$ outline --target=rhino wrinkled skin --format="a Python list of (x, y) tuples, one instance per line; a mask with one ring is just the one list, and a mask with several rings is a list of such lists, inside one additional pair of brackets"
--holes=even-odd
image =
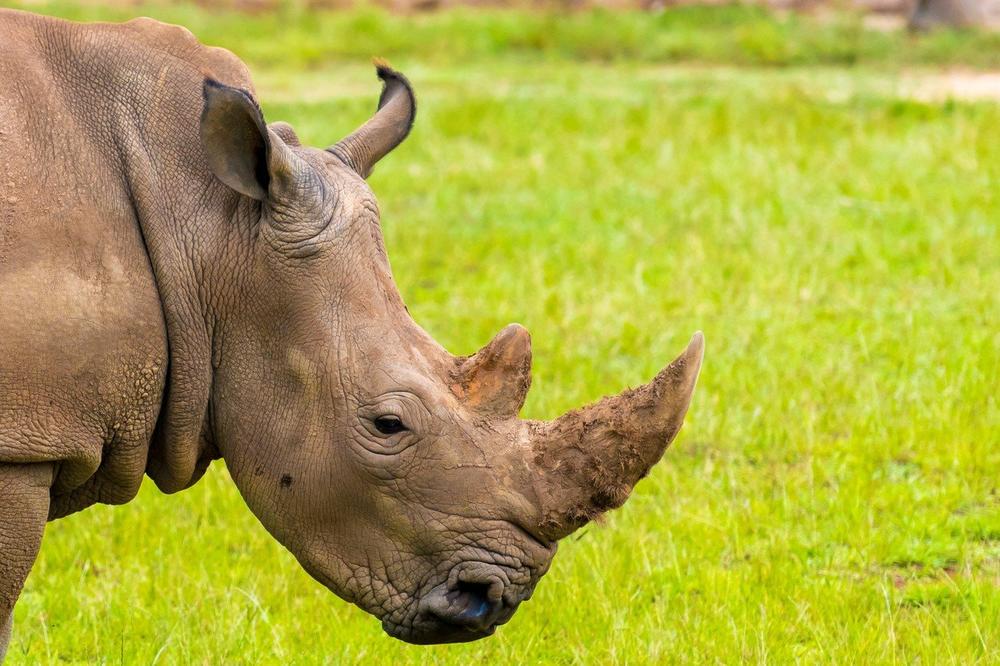
[(558, 540), (624, 500), (676, 436), (687, 410), (702, 359), (702, 336), (649, 383), (545, 423), (518, 419), (530, 382), (530, 337), (513, 323), (471, 358), (451, 356), (410, 318), (390, 274), (374, 196), (364, 180), (375, 163), (408, 135), (417, 108), (408, 81), (383, 63), (376, 66), (384, 87), (376, 114), (358, 130), (325, 150), (301, 146), (290, 125), (263, 121), (246, 67), (228, 51), (203, 46), (185, 29), (142, 18), (123, 24), (81, 24), (0, 9), (0, 655), (7, 650), (14, 604), (38, 552), (45, 523), (96, 504), (130, 502), (146, 474), (167, 494), (196, 483), (212, 460), (222, 458), (251, 511), (321, 584), (379, 618), (389, 635), (414, 643), (467, 641), (488, 635), (509, 619), (550, 565)]

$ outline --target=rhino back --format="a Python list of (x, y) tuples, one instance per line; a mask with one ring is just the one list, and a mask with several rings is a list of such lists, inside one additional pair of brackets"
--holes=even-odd
[(143, 229), (142, 217), (191, 217), (197, 213), (163, 197), (168, 190), (183, 201), (204, 184), (204, 170), (198, 163), (193, 122), (170, 122), (191, 115), (199, 100), (171, 93), (178, 76), (192, 80), (201, 76), (200, 70), (220, 67), (236, 79), (242, 74), (229, 58), (202, 47), (185, 30), (143, 19), (120, 25), (82, 25), (0, 9), (0, 118), (0, 463), (58, 462), (60, 471), (53, 487), (52, 518), (98, 503), (122, 503), (134, 497), (147, 465), (150, 443), (164, 397), (168, 366), (167, 324), (145, 234), (169, 235), (163, 224)]

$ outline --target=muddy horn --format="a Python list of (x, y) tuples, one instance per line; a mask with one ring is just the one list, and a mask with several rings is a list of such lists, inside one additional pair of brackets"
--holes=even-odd
[(327, 149), (365, 178), (369, 176), (374, 164), (401, 143), (409, 133), (415, 119), (416, 105), (414, 93), (406, 77), (389, 67), (387, 63), (376, 59), (375, 65), (378, 77), (383, 81), (383, 88), (376, 113), (356, 131)]
[(622, 505), (636, 484), (661, 457), (680, 429), (692, 397), (702, 360), (704, 343), (702, 334), (698, 332), (693, 337), (686, 350), (649, 383), (566, 414), (551, 422), (530, 422), (530, 436), (542, 515), (539, 531), (551, 540), (561, 539), (604, 512)]

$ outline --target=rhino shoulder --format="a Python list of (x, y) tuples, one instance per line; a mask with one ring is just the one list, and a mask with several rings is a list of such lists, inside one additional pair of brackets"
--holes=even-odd
[(203, 44), (198, 39), (190, 30), (183, 26), (167, 23), (148, 17), (139, 17), (121, 24), (120, 29), (134, 33), (135, 39), (152, 49), (190, 63), (199, 69), (205, 75), (241, 88), (252, 90), (252, 82), (249, 69), (237, 56), (227, 49)]

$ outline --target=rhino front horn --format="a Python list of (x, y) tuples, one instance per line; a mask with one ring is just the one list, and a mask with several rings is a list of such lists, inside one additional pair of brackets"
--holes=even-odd
[(561, 539), (601, 514), (622, 505), (636, 484), (661, 457), (680, 429), (691, 400), (703, 357), (704, 341), (702, 333), (697, 331), (684, 352), (647, 384), (568, 413), (553, 421), (529, 423), (533, 463), (541, 512), (540, 533), (552, 540)]

